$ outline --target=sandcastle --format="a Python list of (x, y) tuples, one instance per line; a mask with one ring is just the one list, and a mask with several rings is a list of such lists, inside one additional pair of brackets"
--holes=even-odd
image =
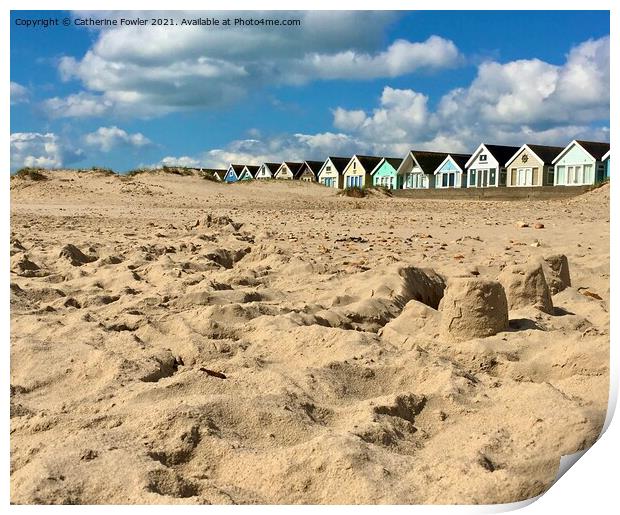
[(568, 259), (566, 255), (560, 254), (545, 257), (542, 262), (543, 269), (551, 295), (554, 295), (571, 286), (571, 282)]
[(459, 340), (466, 340), (471, 338), (491, 336), (508, 328), (508, 304), (504, 289), (499, 282), (474, 278), (458, 277), (450, 279), (443, 298), (439, 306), (441, 314), (440, 333), (445, 338)]
[(530, 262), (524, 264), (507, 267), (502, 271), (498, 278), (505, 290), (508, 302), (508, 306), (510, 310), (517, 309), (529, 306), (534, 306), (540, 310), (548, 314), (553, 314), (553, 305), (549, 289), (541, 263)]

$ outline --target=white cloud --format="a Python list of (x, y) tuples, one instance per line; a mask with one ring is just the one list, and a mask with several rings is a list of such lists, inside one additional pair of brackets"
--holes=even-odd
[(142, 134), (138, 133), (131, 134), (115, 126), (101, 127), (95, 131), (86, 135), (84, 139), (87, 145), (94, 147), (103, 152), (108, 152), (114, 148), (123, 147), (130, 147), (139, 148), (151, 145), (151, 141)]
[(363, 144), (360, 140), (343, 133), (325, 132), (311, 135), (303, 134), (295, 134), (293, 140), (288, 142), (291, 147), (300, 149), (296, 155), (298, 159), (323, 160), (329, 155), (340, 156), (362, 151)]
[(409, 146), (413, 136), (417, 138), (428, 133), (429, 125), (428, 96), (408, 89), (396, 89), (389, 87), (385, 87), (379, 100), (380, 106), (367, 115), (364, 111), (356, 110), (349, 111), (339, 108), (333, 110), (334, 125), (340, 129), (347, 129), (363, 141), (372, 142), (371, 147), (376, 150), (382, 149), (392, 153)]
[(564, 64), (559, 66), (536, 59), (512, 61), (504, 64), (490, 61), (480, 64), (476, 78), (468, 87), (455, 89), (442, 96), (435, 111), (429, 109), (427, 96), (413, 90), (385, 87), (379, 101), (379, 106), (370, 112), (337, 108), (333, 110), (333, 122), (336, 127), (349, 131), (355, 138), (371, 143), (376, 151), (396, 152), (409, 147), (463, 151), (474, 148), (483, 140), (520, 145), (524, 142), (538, 142), (542, 144), (565, 144), (575, 137), (608, 140), (608, 128), (595, 125), (609, 117), (609, 37), (596, 40), (589, 40), (573, 48), (569, 53)]
[(172, 167), (176, 166), (185, 167), (199, 167), (200, 163), (198, 159), (187, 156), (175, 157), (171, 156), (167, 156), (162, 159), (158, 166), (168, 166)]
[(54, 97), (47, 100), (43, 103), (43, 107), (49, 115), (56, 118), (67, 117), (95, 117), (107, 115), (113, 106), (112, 102), (100, 96), (82, 92), (70, 95), (64, 98)]
[(363, 124), (366, 119), (366, 113), (362, 110), (346, 110), (338, 106), (333, 112), (334, 126), (339, 129), (346, 130), (356, 130)]
[[(180, 56), (197, 58), (204, 54), (205, 48), (209, 48), (209, 57), (226, 61), (253, 60), (267, 56), (280, 59), (295, 57), (311, 52), (329, 53), (336, 49), (352, 49), (369, 52), (381, 44), (386, 27), (398, 17), (397, 13), (384, 11), (278, 11), (275, 17), (273, 11), (230, 12), (224, 11), (174, 11), (175, 19), (215, 17), (219, 19), (245, 17), (260, 18), (301, 19), (301, 27), (207, 27), (190, 26), (162, 27), (128, 27), (102, 30), (92, 49), (94, 53), (107, 60), (149, 63), (163, 63), (172, 61)], [(96, 17), (109, 19), (116, 17), (148, 16), (170, 18), (170, 11), (156, 12), (92, 11), (74, 13), (74, 17)]]
[(610, 92), (610, 41), (609, 36), (595, 40), (589, 40), (573, 48), (568, 56), (566, 65), (561, 68), (556, 93), (558, 102), (563, 102), (565, 106), (576, 107), (581, 111), (589, 108), (595, 110), (597, 115), (601, 113), (606, 116), (609, 110)]
[(609, 116), (609, 36), (595, 40), (589, 40), (573, 48), (568, 55), (565, 64), (561, 66), (554, 65), (535, 59), (514, 61), (504, 64), (493, 62), (483, 63), (479, 68), (477, 77), (468, 88), (454, 90), (443, 98), (437, 113), (443, 118), (450, 118), (461, 124), (474, 120), (483, 124), (501, 124), (518, 125), (523, 124), (544, 128), (554, 124), (586, 123)]
[(58, 168), (75, 161), (83, 157), (82, 150), (73, 150), (70, 146), (64, 144), (56, 134), (52, 133), (12, 133), (10, 136), (10, 161), (11, 171), (23, 167), (33, 167)]
[(349, 156), (357, 152), (362, 153), (366, 148), (362, 142), (352, 137), (342, 133), (325, 132), (317, 134), (303, 134), (283, 135), (262, 139), (246, 139), (233, 141), (223, 148), (209, 150), (198, 156), (164, 157), (157, 166), (198, 166), (218, 168), (226, 168), (229, 163), (258, 164), (265, 162), (280, 162), (285, 159), (290, 161), (301, 160), (324, 160), (328, 155)]
[(412, 132), (416, 133), (427, 129), (428, 116), (428, 96), (411, 90), (394, 89), (386, 86), (383, 91), (380, 102), (382, 106), (373, 112), (372, 116), (367, 119), (362, 126), (362, 132), (365, 137), (384, 142), (394, 141), (399, 142), (404, 140)]
[(398, 77), (425, 68), (431, 69), (453, 67), (459, 62), (460, 54), (453, 42), (437, 36), (432, 36), (423, 42), (412, 42), (400, 39), (391, 44), (386, 51), (379, 52), (373, 55), (349, 50), (333, 54), (312, 54), (307, 56), (297, 65), (293, 67), (293, 73), (300, 74), (300, 81), (309, 80), (314, 77), (326, 79), (369, 79), (385, 77)]
[[(387, 26), (398, 14), (387, 12), (368, 12), (281, 11), (276, 18), (301, 18), (301, 27), (193, 27), (184, 26), (162, 27), (119, 27), (100, 31), (94, 44), (82, 57), (66, 56), (60, 59), (59, 72), (64, 81), (79, 80), (85, 89), (81, 94), (47, 100), (46, 106), (49, 113), (55, 116), (98, 116), (109, 111), (118, 116), (152, 116), (191, 109), (227, 105), (238, 101), (250, 92), (262, 87), (286, 84), (303, 84), (313, 80), (350, 79), (368, 79), (399, 76), (423, 69), (435, 69), (453, 66), (459, 61), (459, 52), (452, 42), (434, 35), (423, 42), (397, 40), (385, 48), (382, 41)], [(207, 17), (209, 13), (191, 13), (175, 12), (176, 17)], [(217, 18), (247, 16), (247, 13), (211, 13)], [(252, 12), (251, 16), (273, 18), (274, 12)], [(90, 16), (118, 16), (118, 13), (86, 13)]]
[(10, 81), (10, 105), (14, 105), (19, 103), (28, 102), (28, 92), (27, 88), (20, 84), (16, 82)]

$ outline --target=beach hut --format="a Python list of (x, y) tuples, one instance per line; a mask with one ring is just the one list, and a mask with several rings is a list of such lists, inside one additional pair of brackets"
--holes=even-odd
[(507, 171), (505, 165), (506, 161), (518, 151), (520, 147), (512, 146), (485, 144), (484, 143), (479, 146), (466, 163), (467, 187), (474, 188), (495, 187), (506, 186)]
[(609, 157), (610, 147), (610, 143), (585, 141), (579, 140), (572, 140), (553, 160), (553, 164), (555, 169), (554, 185), (565, 186), (591, 185), (602, 181), (608, 176), (606, 171), (605, 156)]
[(220, 182), (223, 181), (227, 171), (226, 169), (206, 169), (206, 168), (201, 171), (206, 175), (211, 177)]
[(301, 162), (283, 162), (280, 166), (276, 172), (274, 176), (275, 179), (294, 179), (295, 175), (300, 169), (304, 164)]
[(441, 163), (434, 172), (435, 178), (435, 188), (463, 188), (467, 187), (467, 171), (466, 164), (471, 157), (469, 154), (461, 154), (451, 153)]
[(324, 186), (342, 189), (343, 185), (343, 173), (345, 168), (349, 162), (351, 158), (330, 156), (325, 161), (317, 174), (318, 182)]
[(372, 186), (372, 178), (371, 173), (383, 158), (380, 157), (372, 156), (354, 155), (346, 166), (343, 172), (344, 188), (357, 187), (365, 187)]
[(270, 179), (274, 176), (281, 164), (282, 163), (274, 163), (270, 162), (268, 163), (264, 163), (259, 167), (258, 171), (255, 176), (255, 179)]
[(240, 176), (244, 170), (244, 165), (234, 164), (230, 164), (226, 173), (224, 177), (224, 182), (230, 183), (237, 182)]
[(259, 169), (259, 166), (249, 165), (245, 165), (247, 166), (244, 166), (243, 170), (240, 176), (239, 175), (239, 180), (252, 180), (256, 177), (255, 176)]
[(606, 154), (602, 157), (605, 168), (605, 178), (609, 180), (610, 164), (610, 150), (608, 150)]
[(403, 189), (427, 189), (435, 187), (435, 177), (434, 173), (437, 168), (445, 159), (449, 153), (411, 150), (403, 160), (397, 171), (401, 179)]
[(391, 189), (402, 189), (402, 177), (397, 174), (398, 168), (402, 162), (402, 158), (384, 157), (371, 172), (373, 186), (379, 186)]
[(550, 186), (554, 185), (554, 171), (553, 160), (563, 151), (562, 147), (549, 146), (528, 144), (524, 144), (505, 164), (507, 171), (506, 185), (509, 187), (527, 187)]
[(296, 173), (294, 178), (306, 182), (317, 182), (317, 175), (323, 164), (323, 162), (319, 161), (305, 161)]

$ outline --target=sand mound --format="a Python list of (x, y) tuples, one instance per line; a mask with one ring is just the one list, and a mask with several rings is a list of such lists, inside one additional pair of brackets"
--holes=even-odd
[(72, 244), (67, 244), (60, 250), (59, 257), (67, 260), (70, 264), (74, 266), (78, 266), (95, 261), (98, 258), (95, 256), (90, 256), (85, 254), (78, 248)]
[(18, 275), (26, 277), (32, 277), (41, 276), (45, 274), (43, 270), (25, 254), (19, 255), (17, 254), (11, 257), (11, 270)]
[(16, 254), (27, 250), (25, 248), (19, 240), (15, 238), (11, 238), (10, 244), (11, 246), (10, 251), (10, 255), (12, 256)]
[(407, 304), (398, 317), (394, 319), (383, 327), (380, 333), (382, 337), (392, 342), (397, 342), (403, 344), (410, 340), (413, 342), (417, 339), (427, 336), (431, 337), (437, 331), (440, 318), (438, 311), (416, 300), (411, 300)]
[(414, 300), (436, 308), (443, 296), (445, 285), (444, 278), (431, 269), (424, 269), (412, 266), (392, 265), (381, 271), (371, 270), (346, 279), (340, 285), (340, 295), (317, 299), (319, 303), (328, 305), (327, 309), (319, 311), (316, 315), (333, 327), (356, 328), (376, 332), (393, 318), (397, 317), (408, 302)]

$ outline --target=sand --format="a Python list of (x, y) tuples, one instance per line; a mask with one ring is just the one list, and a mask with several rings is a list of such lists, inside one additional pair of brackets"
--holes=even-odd
[[(101, 173), (50, 172), (46, 181), (11, 179), (11, 502), (16, 503), (266, 504), (277, 503), (501, 503), (521, 500), (543, 493), (554, 481), (561, 456), (585, 449), (597, 439), (606, 414), (609, 376), (609, 191), (607, 186), (566, 201), (419, 201), (378, 196), (351, 200), (317, 184), (276, 182), (227, 185), (164, 173), (122, 178)], [(568, 256), (572, 285), (552, 296), (551, 315), (529, 305), (509, 312), (509, 329), (488, 337), (455, 342), (440, 335), (442, 282), (461, 275), (495, 281), (504, 268), (558, 253)]]

